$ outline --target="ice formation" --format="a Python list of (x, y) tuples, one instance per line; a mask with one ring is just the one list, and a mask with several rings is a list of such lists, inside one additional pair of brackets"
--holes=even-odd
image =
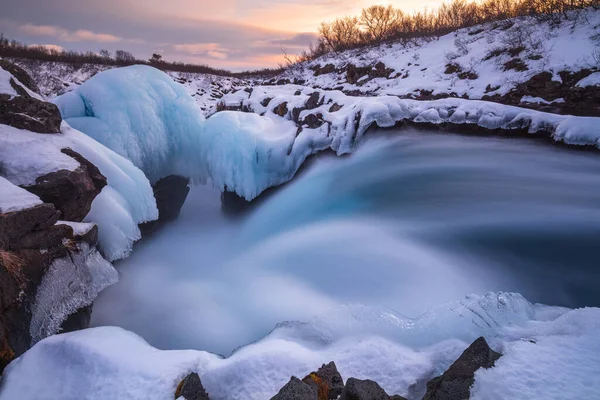
[(62, 169), (72, 170), (78, 167), (80, 163), (60, 152), (62, 148), (70, 147), (98, 167), (101, 173), (107, 178), (108, 184), (96, 198), (92, 205), (92, 209), (84, 221), (97, 223), (99, 230), (99, 246), (109, 261), (125, 257), (130, 253), (134, 242), (141, 237), (138, 224), (156, 219), (158, 214), (152, 189), (148, 180), (143, 173), (129, 161), (82, 133), (63, 123), (60, 134), (39, 134), (14, 128), (0, 124), (0, 157), (3, 177), (15, 185), (33, 185), (37, 177)]
[(90, 248), (87, 244), (81, 243), (78, 250), (65, 258), (56, 259), (50, 266), (37, 290), (36, 296), (32, 309), (32, 317), (30, 327), (30, 334), (34, 343), (58, 332), (61, 325), (67, 317), (82, 308), (90, 305), (102, 290), (118, 281), (118, 273), (110, 263), (103, 258), (95, 248)]
[(75, 90), (55, 99), (63, 118), (74, 128), (84, 132), (107, 147), (130, 160), (145, 173), (152, 182), (172, 174), (188, 176), (190, 169), (199, 169), (194, 167), (197, 156), (192, 152), (198, 148), (198, 140), (203, 118), (200, 114), (193, 99), (180, 84), (175, 83), (168, 75), (151, 67), (138, 65), (129, 67), (105, 71), (96, 75)]
[[(473, 394), (474, 398), (532, 398), (558, 399), (571, 398), (592, 398), (600, 388), (600, 382), (595, 378), (600, 362), (594, 355), (600, 344), (596, 333), (600, 322), (600, 310), (594, 308), (571, 310), (530, 304), (518, 294), (497, 293), (484, 296), (471, 296), (461, 301), (436, 308), (419, 319), (411, 320), (390, 311), (355, 306), (334, 310), (307, 323), (285, 323), (261, 341), (244, 347), (226, 359), (201, 351), (163, 351), (153, 348), (135, 334), (113, 327), (97, 328), (50, 337), (40, 342), (7, 368), (0, 393), (0, 399), (25, 398), (33, 400), (61, 398), (67, 400), (122, 398), (160, 400), (171, 398), (179, 381), (191, 371), (197, 371), (212, 399), (269, 399), (293, 375), (302, 376), (324, 362), (335, 360), (343, 377), (369, 378), (377, 381), (390, 393), (415, 396), (426, 380), (447, 368), (475, 337), (485, 335), (492, 347), (504, 354), (496, 368), (477, 372)], [(541, 378), (545, 384), (531, 387), (530, 377)]]
[[(216, 113), (205, 121), (195, 108), (193, 99), (164, 73), (147, 66), (135, 66), (102, 72), (74, 91), (59, 97), (55, 100), (67, 122), (129, 159), (146, 173), (151, 181), (173, 174), (187, 176), (196, 181), (210, 180), (217, 188), (232, 190), (249, 201), (269, 187), (278, 185), (289, 180), (309, 155), (329, 148), (342, 155), (352, 151), (370, 126), (393, 127), (397, 122), (472, 124), (489, 129), (523, 129), (533, 134), (541, 132), (554, 134), (554, 138), (572, 144), (600, 145), (600, 119), (556, 115), (487, 102), (450, 99), (431, 101), (417, 101), (388, 96), (364, 98), (346, 96), (342, 92), (315, 90), (299, 86), (255, 87), (252, 93), (239, 91), (224, 97), (222, 103), (225, 107), (246, 108), (261, 116), (246, 113), (226, 112)], [(293, 119), (293, 108), (299, 109), (300, 122), (309, 115), (318, 116), (325, 122), (319, 127), (298, 129)], [(309, 95), (318, 93), (318, 105), (309, 110), (304, 109)], [(284, 103), (288, 112), (282, 118), (273, 111)], [(338, 110), (330, 109), (336, 103)]]

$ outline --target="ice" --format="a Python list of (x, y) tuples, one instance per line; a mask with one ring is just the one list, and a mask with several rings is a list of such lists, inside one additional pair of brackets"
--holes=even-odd
[[(307, 323), (290, 322), (282, 324), (262, 340), (241, 348), (226, 359), (201, 351), (163, 351), (153, 348), (135, 334), (113, 327), (96, 328), (50, 337), (40, 342), (6, 368), (0, 399), (26, 398), (31, 400), (46, 399), (109, 399), (118, 398), (164, 400), (172, 398), (179, 381), (190, 372), (197, 371), (212, 399), (266, 399), (274, 395), (292, 375), (303, 376), (324, 362), (334, 360), (344, 378), (375, 379), (388, 392), (417, 398), (422, 395), (426, 381), (447, 368), (476, 337), (484, 335), (493, 348), (505, 354), (494, 369), (477, 372), (473, 393), (475, 398), (552, 398), (591, 398), (600, 388), (600, 383), (596, 378), (600, 341), (596, 333), (600, 323), (600, 309), (571, 310), (532, 304), (518, 294), (492, 293), (483, 296), (470, 296), (461, 301), (439, 306), (417, 319), (409, 319), (391, 311), (362, 306), (345, 306), (316, 317)], [(541, 384), (533, 386), (530, 378), (538, 379)]]
[(95, 248), (83, 243), (78, 245), (78, 249), (65, 258), (60, 258), (53, 261), (36, 292), (36, 297), (32, 307), (32, 315), (30, 327), (30, 333), (33, 344), (49, 336), (59, 332), (61, 324), (65, 321), (67, 317), (82, 308), (90, 305), (102, 290), (118, 281), (118, 274), (112, 265), (101, 256)]
[(101, 72), (73, 91), (54, 99), (63, 117), (73, 128), (80, 130), (119, 154), (129, 159), (147, 175), (153, 183), (163, 177), (174, 174), (188, 176), (196, 161), (195, 155), (191, 152), (198, 149), (198, 141), (203, 119), (193, 99), (180, 84), (175, 83), (168, 75), (151, 67), (138, 65)]
[(36, 178), (62, 169), (73, 170), (79, 166), (78, 162), (59, 151), (64, 148), (71, 148), (93, 163), (107, 179), (108, 184), (93, 202), (91, 211), (84, 222), (97, 223), (99, 230), (99, 246), (109, 261), (125, 257), (130, 253), (134, 242), (141, 237), (138, 224), (158, 218), (156, 203), (150, 183), (141, 170), (136, 167), (128, 160), (120, 156), (86, 135), (72, 128), (63, 122), (60, 134), (40, 134), (18, 129), (0, 124), (0, 155), (2, 175), (14, 185), (30, 185), (35, 183)]
[(6, 179), (0, 176), (0, 192), (3, 196), (0, 196), (0, 214), (14, 212), (30, 208), (43, 203), (38, 197), (27, 191), (19, 187), (14, 185)]

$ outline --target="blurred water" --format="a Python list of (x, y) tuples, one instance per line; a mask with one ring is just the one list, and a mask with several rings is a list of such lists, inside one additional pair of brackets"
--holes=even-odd
[(207, 187), (194, 187), (178, 221), (158, 235), (137, 247), (130, 258), (118, 264), (122, 282), (104, 291), (94, 307), (93, 325), (118, 325), (138, 333), (159, 348), (197, 348), (227, 354), (238, 345), (260, 338), (282, 320), (304, 320), (340, 304), (383, 305), (409, 316), (417, 316), (437, 304), (462, 298), (465, 294), (504, 290), (520, 292), (531, 301), (566, 306), (600, 305), (600, 160), (595, 153), (574, 151), (524, 139), (485, 138), (406, 130), (376, 135), (350, 157), (321, 157), (306, 171), (243, 219), (229, 220), (220, 213), (219, 193)]

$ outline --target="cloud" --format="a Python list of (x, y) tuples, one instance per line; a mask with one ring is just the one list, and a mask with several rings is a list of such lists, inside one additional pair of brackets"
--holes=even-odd
[(42, 47), (47, 49), (56, 51), (61, 52), (65, 51), (65, 49), (61, 46), (53, 44), (31, 44), (33, 45), (29, 45), (29, 47)]
[(215, 51), (219, 50), (219, 44), (215, 43), (190, 43), (186, 44), (177, 44), (173, 45), (173, 50), (186, 53), (193, 55), (205, 54), (210, 51)]
[(207, 54), (208, 56), (213, 58), (222, 60), (227, 58), (227, 54), (221, 52), (215, 51), (211, 51), (207, 52)]
[(59, 40), (67, 42), (80, 42), (85, 41), (105, 43), (110, 43), (122, 41), (122, 38), (110, 34), (102, 33), (95, 33), (91, 31), (82, 29), (71, 31), (58, 27), (49, 25), (42, 25), (26, 24), (19, 27), (19, 31), (23, 34), (31, 36), (48, 36), (57, 38)]

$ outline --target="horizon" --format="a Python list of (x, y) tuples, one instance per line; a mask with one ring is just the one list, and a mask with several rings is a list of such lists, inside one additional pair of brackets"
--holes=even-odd
[(235, 72), (275, 67), (284, 62), (283, 49), (291, 56), (297, 55), (316, 39), (319, 23), (347, 15), (358, 15), (361, 9), (375, 4), (390, 5), (407, 12), (438, 6), (443, 0), (359, 0), (352, 2), (337, 0), (258, 0), (251, 3), (234, 0), (226, 0), (217, 4), (204, 0), (173, 0), (166, 4), (157, 0), (105, 0), (101, 5), (90, 1), (56, 0), (51, 4), (41, 3), (37, 0), (6, 0), (5, 15), (0, 18), (0, 31), (8, 37), (30, 45), (39, 45), (74, 51), (125, 50), (131, 52), (136, 58), (147, 59), (154, 53), (162, 54), (164, 60), (207, 65)]

